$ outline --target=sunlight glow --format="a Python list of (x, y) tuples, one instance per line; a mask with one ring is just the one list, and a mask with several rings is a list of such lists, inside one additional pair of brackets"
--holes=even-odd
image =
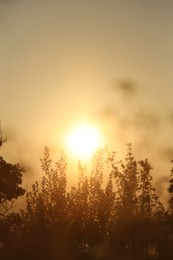
[(67, 136), (66, 143), (68, 148), (72, 154), (76, 156), (80, 159), (85, 159), (91, 157), (95, 151), (99, 148), (102, 140), (101, 135), (97, 128), (94, 127), (85, 123), (83, 123), (81, 124), (72, 130), (72, 132)]

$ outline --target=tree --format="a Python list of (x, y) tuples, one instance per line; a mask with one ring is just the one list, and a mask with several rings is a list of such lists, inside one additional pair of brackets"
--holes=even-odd
[(128, 144), (128, 149), (127, 154), (125, 158), (125, 163), (121, 160), (120, 162), (116, 162), (115, 152), (113, 152), (109, 155), (108, 160), (108, 161), (111, 165), (113, 178), (114, 178), (116, 186), (117, 206), (117, 210), (118, 210), (117, 214), (122, 217), (126, 217), (130, 215), (133, 215), (137, 213), (138, 197), (137, 198), (138, 184), (138, 180), (139, 176), (138, 165), (133, 156), (132, 151), (131, 144)]
[(154, 214), (161, 214), (161, 216), (164, 212), (163, 205), (160, 203), (159, 198), (157, 194), (156, 188), (152, 185), (152, 177), (150, 173), (150, 172), (152, 169), (151, 165), (150, 164), (146, 158), (145, 160), (139, 161), (139, 165), (141, 166), (140, 171), (139, 185), (140, 185), (139, 193), (140, 191), (139, 200), (139, 204), (140, 212), (142, 216), (151, 217), (153, 213)]
[[(1, 156), (0, 159), (0, 258), (4, 259), (8, 259), (7, 254), (8, 250), (9, 251), (11, 228), (17, 215), (15, 214), (8, 214), (11, 209), (13, 208), (13, 204), (16, 199), (20, 196), (24, 195), (25, 191), (20, 185), (22, 184), (22, 175), (24, 171), (24, 169), (18, 164), (13, 164), (7, 163)], [(16, 220), (15, 223), (16, 225)]]
[(114, 177), (116, 185), (116, 215), (115, 230), (113, 234), (112, 240), (113, 254), (120, 258), (124, 259), (127, 253), (133, 259), (138, 259), (142, 255), (146, 259), (152, 258), (152, 254), (156, 256), (158, 249), (157, 245), (159, 241), (161, 232), (159, 226), (161, 225), (161, 221), (164, 214), (164, 209), (162, 205), (159, 201), (156, 188), (152, 184), (152, 177), (150, 173), (152, 168), (147, 159), (138, 162), (134, 159), (130, 143), (128, 146), (128, 150), (124, 161), (116, 162), (115, 153), (110, 154), (108, 161), (110, 162), (112, 169), (112, 173)]
[(22, 175), (24, 171), (24, 169), (18, 164), (13, 164), (7, 163), (1, 156), (0, 158), (0, 214), (1, 216), (5, 216), (7, 212), (11, 209), (14, 201), (15, 200), (20, 196), (24, 195), (25, 191), (20, 185), (22, 184)]

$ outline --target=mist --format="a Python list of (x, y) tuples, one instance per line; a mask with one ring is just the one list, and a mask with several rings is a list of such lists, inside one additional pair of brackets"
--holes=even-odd
[(77, 1), (38, 1), (10, 0), (8, 1), (0, 1), (0, 24), (1, 38), (0, 53), (1, 57), (0, 62), (1, 73), (0, 82), (0, 113), (3, 135), (8, 138), (8, 142), (4, 144), (0, 154), (12, 162), (20, 162), (26, 169), (28, 178), (32, 180), (37, 175), (44, 145), (48, 145), (56, 156), (59, 150), (64, 149), (64, 134), (83, 116), (99, 125), (103, 132), (107, 146), (123, 155), (125, 151), (125, 144), (131, 142), (133, 146), (134, 153), (139, 157), (148, 157), (151, 161), (154, 168), (153, 173), (156, 179), (169, 176), (170, 164), (172, 157), (172, 123), (171, 114), (173, 110), (172, 103), (172, 49), (173, 43), (172, 32), (172, 1), (161, 1), (140, 3), (134, 0), (130, 3), (107, 1), (107, 5), (102, 1), (97, 2), (89, 1), (85, 2)]

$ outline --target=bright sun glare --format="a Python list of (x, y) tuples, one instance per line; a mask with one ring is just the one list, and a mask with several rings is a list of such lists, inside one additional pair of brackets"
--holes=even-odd
[(99, 148), (102, 140), (101, 135), (98, 129), (93, 126), (89, 125), (85, 123), (82, 123), (72, 130), (72, 131), (67, 137), (66, 142), (67, 146), (71, 153), (78, 157), (80, 159), (85, 159), (91, 157), (95, 151)]

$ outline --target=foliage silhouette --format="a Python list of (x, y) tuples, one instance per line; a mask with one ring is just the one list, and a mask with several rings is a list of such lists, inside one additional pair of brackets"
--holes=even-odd
[[(15, 165), (6, 162), (1, 156), (0, 159), (0, 254), (3, 254), (3, 252), (10, 242), (9, 239), (11, 224), (9, 216), (7, 218), (7, 214), (8, 214), (10, 210), (12, 210), (14, 202), (17, 198), (23, 195), (24, 195), (25, 191), (20, 185), (22, 184), (22, 175), (24, 171), (19, 164), (13, 164)], [(12, 219), (12, 214), (11, 217)]]
[[(152, 183), (151, 173), (152, 168), (148, 160), (136, 161), (133, 156), (131, 146), (129, 143), (126, 157), (124, 161), (118, 161), (115, 152), (108, 152), (104, 150), (99, 150), (94, 156), (92, 162), (92, 168), (89, 173), (86, 167), (79, 162), (79, 172), (78, 181), (75, 187), (67, 188), (67, 161), (64, 154), (60, 153), (58, 160), (55, 164), (52, 162), (49, 149), (45, 146), (43, 159), (41, 159), (41, 167), (44, 174), (40, 183), (36, 181), (32, 186), (32, 190), (26, 193), (26, 208), (15, 214), (10, 215), (4, 223), (10, 226), (9, 232), (10, 238), (9, 250), (4, 251), (4, 259), (59, 259), (63, 260), (76, 259), (108, 260), (119, 259), (173, 259), (172, 246), (173, 241), (172, 237), (173, 217), (172, 211), (166, 211), (159, 200), (156, 189)], [(173, 192), (170, 187), (169, 192)]]
[(0, 205), (3, 206), (3, 204), (9, 201), (11, 201), (18, 198), (20, 196), (24, 194), (25, 190), (21, 187), (20, 186), (22, 182), (22, 175), (24, 171), (20, 166), (19, 164), (11, 165), (13, 164), (7, 163), (1, 156), (0, 159)]

